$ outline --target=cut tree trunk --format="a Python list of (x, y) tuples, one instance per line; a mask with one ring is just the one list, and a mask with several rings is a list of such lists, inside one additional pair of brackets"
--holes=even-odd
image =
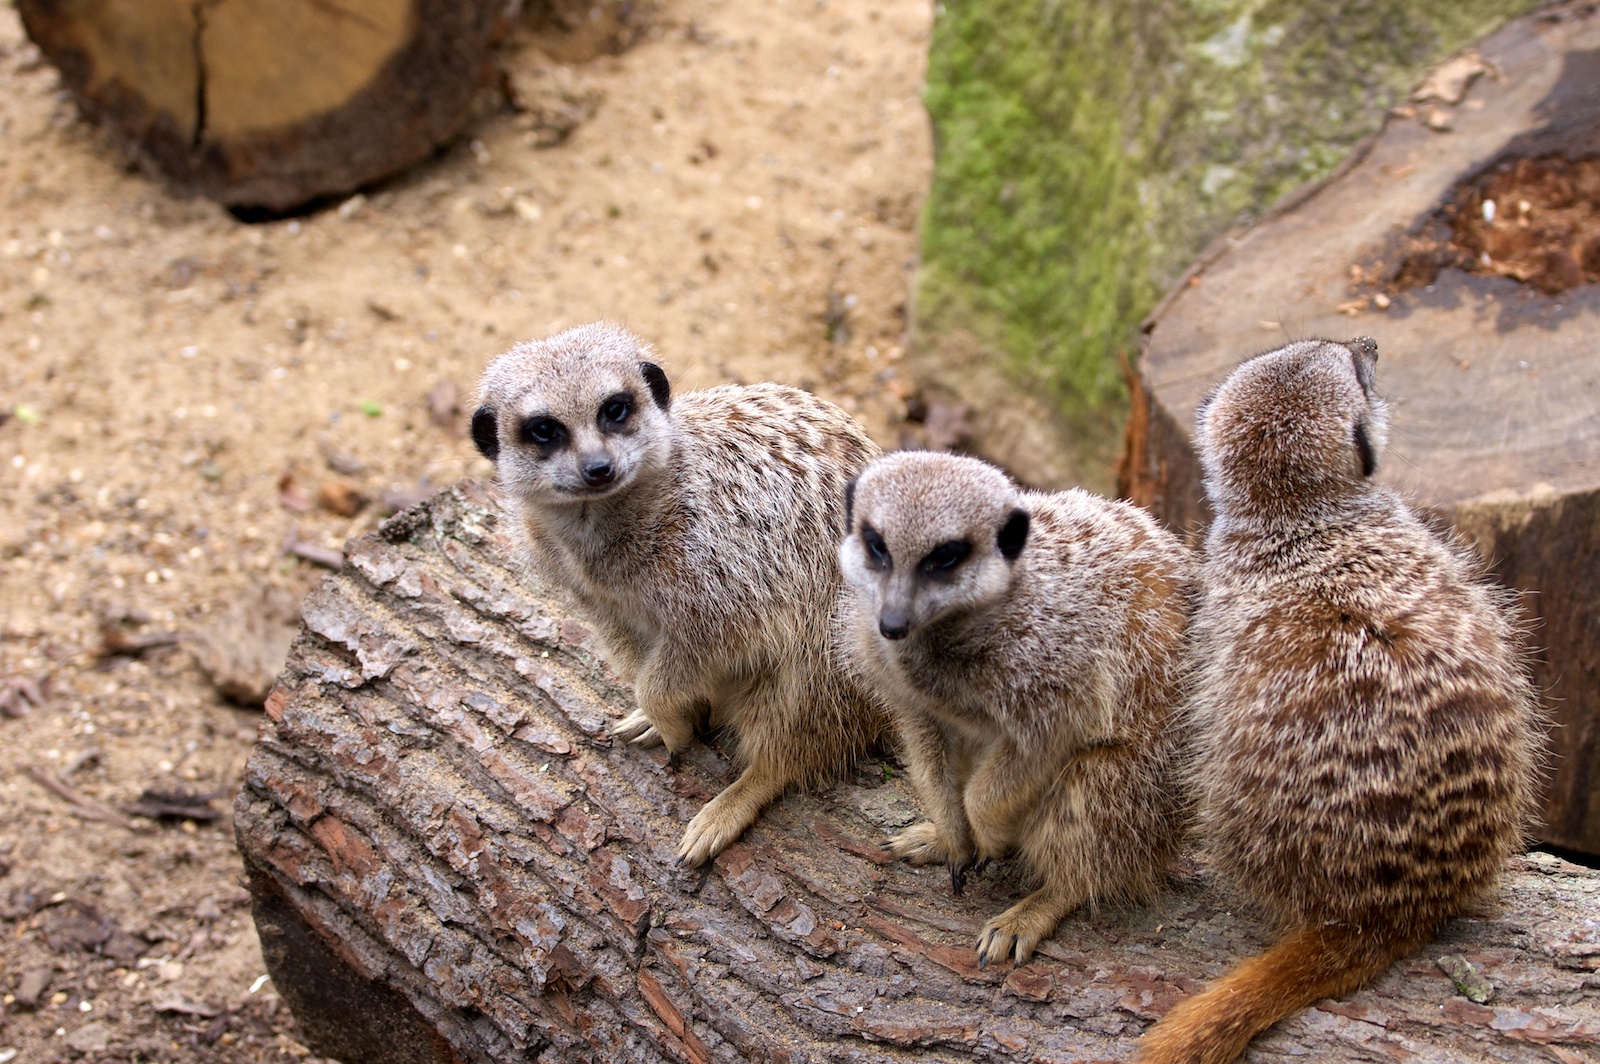
[[(1516, 21), (1479, 46), (1487, 71), (1455, 106), (1420, 102), (1415, 115), (1397, 115), (1345, 171), (1249, 230), (1220, 240), (1147, 322), (1121, 490), (1194, 538), (1209, 522), (1190, 430), (1198, 402), (1240, 361), (1287, 338), (1372, 336), (1379, 345), (1378, 389), (1390, 399), (1391, 441), (1379, 475), (1474, 544), (1500, 581), (1520, 592), (1536, 654), (1535, 673), (1554, 723), (1542, 834), (1552, 844), (1600, 855), (1600, 416), (1600, 285), (1586, 283), (1553, 296), (1504, 276), (1445, 268), (1418, 288), (1418, 243), (1438, 235), (1440, 207), (1481, 202), (1455, 199), (1457, 186), (1501, 173), (1516, 159), (1599, 157), (1600, 17), (1591, 5), (1573, 5)], [(1518, 203), (1504, 203), (1498, 217), (1502, 230), (1517, 226)]]
[(468, 116), (475, 91), (490, 81), (490, 50), (513, 7), (496, 0), (16, 0), (27, 32), (56, 67), (85, 112), (113, 130), (175, 186), (234, 207), (286, 211), (322, 197), (343, 194), (416, 163), (455, 134)]
[[(888, 862), (878, 842), (919, 817), (904, 781), (888, 762), (868, 760), (848, 779), (819, 793), (786, 795), (704, 872), (676, 868), (673, 849), (688, 818), (733, 775), (712, 747), (702, 745), (678, 762), (607, 740), (608, 724), (632, 708), (630, 696), (594, 655), (592, 636), (560, 596), (508, 559), (487, 486), (466, 481), (348, 546), (346, 565), (305, 602), (303, 624), (234, 809), (268, 970), (318, 1051), (348, 1063), (453, 1061), (1069, 1060), (1123, 1058), (1148, 1024), (1266, 938), (1195, 858), (1180, 864), (1171, 890), (1148, 908), (1073, 915), (1027, 966), (978, 968), (972, 943), (983, 921), (1021, 896), (1014, 868), (992, 866), (954, 899), (946, 872)], [(1352, 998), (1307, 1011), (1259, 1039), (1251, 1060), (1583, 1060), (1600, 1050), (1600, 934), (1594, 926), (1600, 876), (1540, 853), (1513, 861), (1502, 908), (1450, 923), (1437, 941)], [(1486, 1005), (1461, 998), (1436, 962), (1444, 955), (1462, 955), (1497, 988)]]

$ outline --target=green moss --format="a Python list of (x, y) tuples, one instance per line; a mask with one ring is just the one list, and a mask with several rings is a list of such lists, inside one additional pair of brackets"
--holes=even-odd
[(934, 124), (936, 166), (922, 225), (923, 263), (917, 294), (917, 348), (932, 351), (940, 335), (964, 330), (1004, 358), (1021, 387), (1048, 389), (1072, 429), (1103, 436), (1120, 421), (1123, 390), (1117, 356), (1134, 350), (1136, 325), (1210, 238), (1234, 225), (1247, 223), (1283, 193), (1334, 168), (1431, 64), (1533, 3), (1528, 0), (949, 0), (938, 8), (925, 99)]

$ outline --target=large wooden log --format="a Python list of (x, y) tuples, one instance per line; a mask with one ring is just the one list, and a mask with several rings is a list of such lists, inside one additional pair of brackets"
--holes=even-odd
[[(348, 564), (305, 602), (303, 625), (234, 810), (268, 968), (318, 1049), (347, 1063), (444, 1061), (1093, 1060), (1125, 1057), (1133, 1040), (1176, 1001), (1264, 942), (1264, 932), (1193, 857), (1178, 868), (1173, 888), (1150, 908), (1074, 915), (1026, 967), (979, 970), (971, 943), (984, 920), (1020, 895), (1013, 868), (995, 866), (953, 899), (946, 874), (888, 862), (877, 843), (918, 816), (905, 784), (888, 762), (872, 761), (824, 793), (787, 795), (705, 871), (675, 868), (673, 847), (690, 815), (732, 776), (713, 748), (701, 746), (679, 763), (607, 740), (608, 724), (632, 708), (628, 693), (593, 655), (591, 635), (557, 593), (508, 559), (487, 486), (467, 481), (347, 547)], [(1348, 1001), (1324, 1003), (1261, 1037), (1251, 1060), (1581, 1060), (1600, 1052), (1600, 931), (1595, 926), (1600, 876), (1543, 854), (1514, 861), (1503, 908), (1450, 923), (1439, 940)], [(1460, 954), (1496, 987), (1485, 1005), (1461, 997), (1436, 962)]]
[(516, 5), (491, 0), (16, 0), (27, 32), (53, 63), (85, 112), (108, 126), (173, 185), (235, 207), (285, 211), (320, 197), (346, 193), (424, 159), (457, 132), (469, 114), (474, 93), (491, 79), (490, 50)]
[(1346, 171), (1251, 229), (1220, 241), (1147, 322), (1122, 492), (1157, 511), (1169, 525), (1195, 535), (1209, 522), (1191, 437), (1194, 410), (1208, 390), (1242, 359), (1289, 336), (1373, 336), (1379, 345), (1378, 388), (1390, 398), (1392, 433), (1381, 475), (1473, 542), (1503, 583), (1523, 593), (1539, 681), (1555, 724), (1542, 830), (1547, 841), (1600, 855), (1600, 420), (1595, 414), (1600, 385), (1600, 286), (1587, 284), (1553, 296), (1501, 276), (1443, 269), (1429, 286), (1390, 293), (1356, 281), (1353, 267), (1393, 288), (1410, 243), (1461, 185), (1518, 158), (1558, 155), (1576, 158), (1600, 154), (1594, 104), (1600, 93), (1600, 13), (1577, 4), (1515, 21), (1478, 48), (1490, 73), (1478, 79), (1459, 105), (1391, 119), (1381, 136)]

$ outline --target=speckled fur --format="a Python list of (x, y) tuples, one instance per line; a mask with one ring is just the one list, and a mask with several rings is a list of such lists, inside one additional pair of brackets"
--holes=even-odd
[[(508, 525), (525, 554), (574, 594), (598, 631), (615, 666), (635, 687), (640, 709), (614, 729), (621, 738), (683, 750), (701, 725), (728, 726), (737, 737), (742, 775), (693, 818), (679, 852), (686, 864), (701, 864), (733, 841), (788, 784), (809, 784), (841, 769), (886, 727), (882, 713), (839, 668), (829, 622), (841, 582), (832, 546), (843, 531), (843, 486), (878, 450), (845, 412), (802, 391), (773, 384), (717, 387), (656, 402), (643, 370), (650, 354), (634, 337), (615, 327), (596, 323), (513, 348), (487, 368), (479, 391), (498, 441), (497, 471)], [(531, 417), (553, 417), (569, 429), (570, 445), (551, 455), (518, 440), (519, 427)], [(579, 462), (604, 458), (615, 464), (615, 481), (596, 492), (583, 484)], [(608, 396), (631, 395), (634, 409), (624, 426), (607, 429), (597, 413)]]
[(1282, 936), (1277, 944), (1172, 1012), (1144, 1038), (1140, 1060), (1148, 1064), (1232, 1061), (1257, 1031), (1317, 999), (1348, 993), (1430, 938), (1440, 923), (1491, 890), (1506, 858), (1522, 846), (1537, 770), (1540, 715), (1505, 593), (1486, 584), (1470, 552), (1432, 532), (1394, 493), (1370, 479), (1388, 430), (1384, 405), (1372, 390), (1376, 344), (1301, 341), (1247, 362), (1230, 376), (1199, 414), (1198, 443), (1214, 512), (1204, 560), (1206, 595), (1193, 627), (1199, 672), (1191, 707), (1196, 737), (1194, 776), (1202, 835), (1219, 869), (1273, 918)]
[[(916, 863), (947, 862), (957, 888), (969, 862), (1017, 854), (1039, 888), (985, 926), (977, 942), (981, 961), (1027, 958), (1066, 914), (1085, 903), (1144, 900), (1158, 888), (1183, 833), (1182, 807), (1171, 777), (1180, 736), (1174, 723), (1185, 629), (1197, 590), (1189, 552), (1138, 508), (1076, 490), (1054, 494), (1021, 492), (1001, 471), (976, 459), (907, 451), (869, 465), (854, 490), (849, 532), (839, 551), (847, 586), (840, 613), (852, 665), (894, 712), (910, 773), (930, 819), (891, 840), (891, 851)], [(952, 540), (970, 543), (971, 553), (944, 578), (923, 573), (918, 562)], [(1001, 548), (1002, 530), (1020, 509), (1027, 517), (1026, 538), (1012, 560)], [(867, 547), (869, 530), (880, 536), (891, 560), (886, 568)], [(881, 623), (897, 630), (902, 619), (909, 629), (901, 638), (886, 638)]]

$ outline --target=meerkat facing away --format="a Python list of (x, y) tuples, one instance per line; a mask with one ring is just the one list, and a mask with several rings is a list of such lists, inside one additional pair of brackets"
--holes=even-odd
[(684, 750), (700, 725), (728, 726), (737, 738), (741, 776), (692, 818), (678, 852), (684, 864), (700, 865), (732, 842), (787, 785), (813, 783), (868, 747), (886, 726), (882, 712), (840, 668), (830, 622), (841, 580), (832, 547), (843, 530), (844, 485), (878, 451), (853, 417), (804, 391), (772, 384), (718, 387), (673, 397), (665, 374), (637, 339), (615, 326), (595, 323), (515, 347), (487, 367), (472, 424), (473, 440), (495, 464), (508, 526), (521, 549), (575, 596), (597, 630), (613, 664), (634, 687), (639, 705), (612, 733), (635, 743)]
[(975, 458), (903, 451), (870, 464), (852, 488), (840, 560), (847, 584), (840, 611), (851, 665), (890, 707), (901, 735), (907, 767), (929, 818), (890, 840), (891, 852), (914, 863), (947, 863), (957, 893), (968, 864), (1017, 852), (1039, 889), (985, 925), (977, 941), (980, 964), (1011, 958), (1024, 963), (1067, 913), (1087, 902), (1144, 900), (1156, 890), (1183, 834), (1182, 801), (1172, 779), (1180, 735), (1174, 723), (1186, 626), (1196, 592), (1190, 553), (1140, 509), (1077, 490), (1053, 494), (1021, 492), (1002, 471)]
[(1143, 1038), (1143, 1064), (1218, 1064), (1235, 1059), (1256, 1032), (1320, 998), (1348, 994), (1427, 941), (1440, 923), (1486, 893), (1524, 837), (1538, 760), (1540, 710), (1510, 617), (1509, 595), (1486, 584), (1468, 551), (1436, 535), (1392, 491), (1371, 480), (1388, 435), (1384, 403), (1374, 392), (1375, 342), (1303, 340), (1245, 362), (1199, 411), (1197, 440), (1215, 521), (1209, 532), (1203, 565), (1206, 593), (1193, 625), (1198, 668), (1190, 709), (1196, 734), (1195, 776), (1200, 828), (1217, 867), (1272, 917), (1282, 932), (1275, 945), (1173, 1010)]

